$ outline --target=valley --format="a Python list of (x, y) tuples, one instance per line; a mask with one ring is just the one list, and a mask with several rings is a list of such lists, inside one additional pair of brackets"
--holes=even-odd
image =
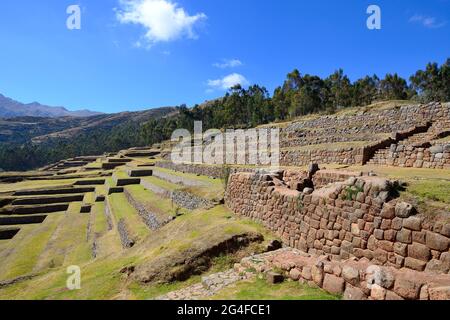
[[(272, 124), (281, 128), (282, 162), (279, 169), (247, 165), (175, 164), (169, 159), (173, 143), (167, 141), (152, 146), (131, 148), (95, 156), (70, 158), (29, 172), (0, 173), (0, 299), (152, 299), (175, 300), (222, 299), (367, 299), (376, 300), (419, 299), (426, 300), (447, 299), (450, 285), (450, 201), (447, 194), (450, 189), (450, 146), (444, 137), (448, 136), (450, 104), (442, 103), (398, 105), (394, 102), (383, 107), (373, 106), (362, 112), (300, 118), (287, 123)], [(74, 265), (81, 268), (81, 290), (66, 289), (67, 268)], [(346, 147), (329, 148), (328, 142), (346, 141)], [(398, 120), (407, 115), (415, 115), (399, 126)], [(329, 128), (339, 131), (331, 136)]]

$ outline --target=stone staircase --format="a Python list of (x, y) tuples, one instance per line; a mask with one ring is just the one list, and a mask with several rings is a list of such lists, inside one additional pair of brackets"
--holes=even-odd
[(431, 141), (435, 140), (450, 134), (450, 125), (445, 129), (440, 122), (438, 126), (434, 124), (429, 127), (427, 131), (423, 132), (420, 132), (401, 140), (396, 143), (391, 144), (391, 146), (381, 149), (377, 150), (374, 155), (368, 163), (370, 165), (395, 165), (399, 153), (408, 153), (413, 151), (418, 148), (422, 152), (427, 148), (431, 146)]

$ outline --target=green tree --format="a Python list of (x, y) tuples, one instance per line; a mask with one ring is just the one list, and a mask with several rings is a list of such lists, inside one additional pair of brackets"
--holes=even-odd
[(353, 84), (352, 99), (352, 106), (363, 106), (368, 105), (372, 103), (378, 99), (378, 90), (380, 83), (379, 78), (375, 75), (371, 77), (367, 76), (358, 80)]
[(409, 94), (409, 89), (406, 80), (402, 78), (396, 73), (394, 74), (386, 74), (385, 78), (380, 82), (380, 94), (383, 99), (388, 100), (404, 100), (408, 98)]
[(440, 68), (437, 63), (429, 63), (424, 70), (420, 70), (410, 77), (413, 89), (415, 89), (420, 100), (424, 102), (437, 101), (450, 101), (450, 57)]

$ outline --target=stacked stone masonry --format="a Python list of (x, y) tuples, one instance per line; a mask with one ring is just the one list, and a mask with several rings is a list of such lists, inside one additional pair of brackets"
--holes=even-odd
[[(426, 168), (450, 168), (450, 145), (447, 140), (441, 140), (450, 134), (450, 103), (432, 103), (424, 105), (411, 105), (387, 109), (380, 108), (367, 111), (361, 111), (355, 114), (323, 116), (311, 120), (297, 121), (285, 127), (280, 127), (280, 166), (284, 167), (295, 166), (304, 166), (313, 163), (325, 164), (330, 163), (349, 165), (363, 165), (370, 161), (373, 164), (386, 164), (394, 166)], [(224, 174), (221, 166), (203, 166), (193, 165), (182, 171), (216, 177), (220, 177)], [(172, 166), (166, 162), (157, 165), (165, 167)], [(165, 160), (170, 160), (170, 153), (166, 153)]]
[(450, 300), (450, 276), (446, 274), (439, 274), (403, 269), (398, 269), (387, 266), (379, 266), (371, 264), (367, 258), (363, 258), (358, 261), (353, 258), (339, 261), (331, 260), (326, 256), (316, 256), (291, 248), (284, 248), (279, 250), (245, 258), (234, 267), (235, 271), (241, 273), (249, 269), (265, 274), (274, 269), (283, 271), (284, 276), (301, 283), (316, 287), (320, 287), (330, 293), (343, 296), (344, 300)]
[(231, 174), (225, 198), (226, 206), (239, 215), (262, 222), (265, 226), (278, 234), (286, 245), (316, 255), (328, 255), (334, 260), (348, 259), (352, 257), (359, 259), (364, 258), (375, 264), (400, 268), (404, 267), (415, 270), (442, 273), (448, 273), (450, 265), (450, 225), (449, 220), (430, 222), (420, 215), (415, 214), (415, 209), (409, 204), (390, 198), (391, 182), (377, 177), (353, 177), (344, 182), (340, 182), (315, 190), (311, 195), (289, 189), (285, 186), (280, 186), (272, 176), (246, 173)]

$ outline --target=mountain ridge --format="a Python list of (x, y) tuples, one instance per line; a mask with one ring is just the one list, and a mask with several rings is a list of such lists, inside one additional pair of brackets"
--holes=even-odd
[(0, 93), (0, 118), (12, 118), (28, 116), (33, 117), (51, 118), (66, 117), (88, 117), (96, 115), (100, 115), (104, 113), (92, 111), (85, 109), (73, 111), (70, 111), (64, 107), (60, 106), (52, 106), (44, 105), (38, 102), (24, 103), (15, 100), (11, 98), (7, 97)]

